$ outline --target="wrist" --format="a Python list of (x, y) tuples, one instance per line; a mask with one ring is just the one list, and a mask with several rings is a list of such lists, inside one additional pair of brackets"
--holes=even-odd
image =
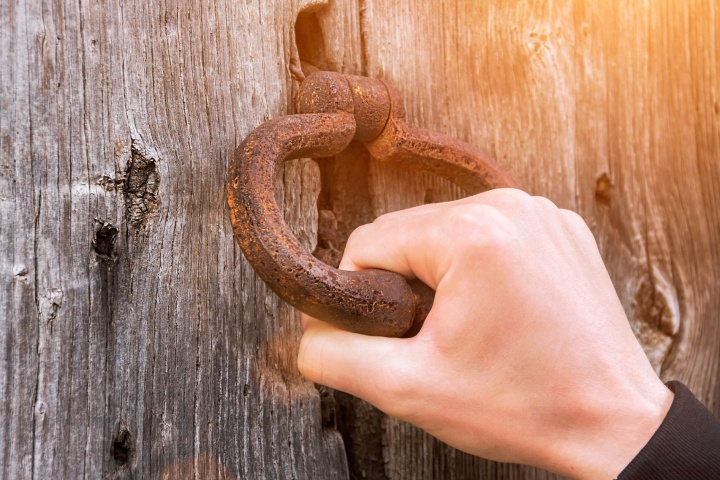
[(621, 394), (604, 392), (580, 406), (565, 423), (571, 428), (563, 433), (558, 445), (554, 441), (548, 444), (548, 468), (571, 478), (586, 479), (615, 479), (648, 442), (663, 421), (673, 401), (673, 393), (658, 380), (652, 388), (642, 390), (635, 388)]

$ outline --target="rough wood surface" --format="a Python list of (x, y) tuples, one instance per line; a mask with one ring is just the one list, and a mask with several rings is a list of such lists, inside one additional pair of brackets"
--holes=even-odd
[[(325, 29), (305, 56), (327, 68), (375, 76), (394, 82), (404, 94), (410, 122), (459, 137), (487, 150), (514, 173), (530, 193), (549, 197), (560, 206), (578, 211), (592, 227), (631, 323), (662, 379), (681, 379), (718, 415), (720, 408), (720, 148), (720, 1), (602, 2), (576, 1), (484, 2), (398, 2), (390, 0), (369, 0), (362, 2), (337, 2), (315, 13), (317, 26)], [(373, 440), (385, 450), (381, 459), (349, 455), (351, 474), (357, 478), (382, 466), (382, 479), (553, 478), (550, 474), (530, 468), (486, 462), (452, 450), (409, 425), (364, 409), (364, 419), (350, 414), (346, 442), (351, 448), (354, 436), (361, 439), (364, 452)], [(464, 194), (447, 182), (367, 160), (360, 153), (355, 159), (337, 158), (324, 170), (322, 206), (336, 212), (341, 238), (367, 219), (387, 212), (420, 204), (456, 198)], [(340, 18), (359, 18), (362, 51), (339, 49), (344, 39), (335, 33)], [(370, 427), (382, 423), (382, 439)]]
[[(530, 193), (547, 196), (563, 207), (579, 211), (592, 226), (627, 311), (658, 371), (665, 377), (681, 378), (715, 411), (720, 413), (720, 384), (717, 380), (720, 355), (719, 289), (720, 217), (718, 202), (720, 187), (720, 27), (720, 1), (660, 2), (519, 2), (513, 5), (502, 3), (458, 2), (445, 8), (414, 6), (412, 10), (395, 2), (374, 2), (366, 39), (376, 53), (368, 73), (391, 79), (406, 93), (409, 115), (418, 124), (460, 136), (486, 149), (511, 169)], [(409, 42), (419, 46), (411, 67), (400, 61), (391, 52)], [(402, 39), (392, 35), (403, 24)], [(390, 208), (403, 207), (403, 201), (396, 200)], [(390, 196), (387, 187), (375, 189)], [(397, 173), (383, 176), (388, 183)]]
[[(259, 282), (233, 241), (225, 200), (226, 166), (231, 152), (247, 133), (266, 119), (290, 112), (292, 82), (288, 73), (295, 17), (308, 2), (123, 2), (41, 2), (17, 0), (0, 4), (0, 260), (2, 283), (0, 294), (0, 478), (168, 478), (342, 478), (348, 476), (343, 446), (339, 433), (320, 424), (320, 399), (314, 385), (301, 379), (294, 366), (300, 326), (297, 316)], [(318, 169), (312, 161), (302, 161), (287, 167), (277, 189), (296, 234), (312, 249), (317, 219)]]
[[(662, 378), (684, 381), (716, 414), (720, 414), (720, 212), (720, 0), (658, 1), (399, 2), (387, 0), (159, 2), (11, 2), (0, 4), (0, 396), (0, 476), (4, 478), (374, 478), (400, 479), (553, 478), (551, 474), (524, 467), (487, 462), (452, 450), (414, 428), (339, 396), (338, 423), (346, 436), (347, 456), (334, 425), (331, 400), (299, 377), (294, 367), (299, 327), (296, 314), (269, 292), (248, 266), (232, 238), (223, 189), (228, 156), (245, 135), (264, 120), (291, 111), (293, 86), (287, 66), (302, 59), (319, 67), (391, 80), (404, 92), (410, 122), (459, 137), (489, 151), (531, 191), (580, 212), (591, 225), (632, 324)], [(329, 161), (297, 161), (288, 166), (276, 188), (287, 218), (299, 238), (312, 250), (317, 228), (316, 202), (336, 215), (340, 237), (379, 214), (414, 205), (460, 197), (461, 191), (447, 182), (376, 163), (355, 145), (354, 150)]]

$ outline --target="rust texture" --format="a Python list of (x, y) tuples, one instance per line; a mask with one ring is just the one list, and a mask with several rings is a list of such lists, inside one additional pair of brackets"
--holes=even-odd
[(358, 333), (396, 337), (413, 335), (418, 332), (433, 303), (434, 291), (417, 280), (407, 281), (396, 273), (371, 269), (358, 272), (341, 271), (314, 257), (305, 251), (286, 225), (276, 201), (273, 186), (278, 167), (286, 160), (304, 157), (330, 157), (342, 151), (354, 140), (362, 142), (375, 157), (381, 160), (400, 162), (410, 167), (449, 178), (470, 193), (501, 187), (518, 187), (513, 178), (484, 153), (457, 139), (411, 126), (406, 123), (402, 98), (395, 88), (379, 80), (328, 72), (316, 72), (302, 82), (297, 101), (300, 114), (285, 116), (266, 122), (251, 133), (235, 152), (231, 160), (228, 187), (228, 201), (235, 238), (252, 266), (269, 287), (288, 303), (317, 318)]

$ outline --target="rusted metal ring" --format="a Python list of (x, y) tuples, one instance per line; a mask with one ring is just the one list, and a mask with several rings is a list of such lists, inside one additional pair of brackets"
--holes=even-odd
[(258, 275), (286, 302), (317, 318), (358, 333), (396, 337), (417, 333), (432, 304), (434, 291), (417, 281), (408, 282), (396, 273), (372, 269), (355, 272), (341, 271), (325, 264), (305, 251), (286, 226), (274, 195), (274, 182), (279, 166), (286, 160), (305, 157), (326, 157), (335, 155), (345, 149), (352, 140), (362, 141), (375, 157), (385, 161), (395, 161), (449, 178), (471, 193), (498, 187), (518, 187), (515, 181), (479, 150), (454, 138), (409, 126), (404, 120), (405, 114), (401, 96), (394, 88), (378, 80), (319, 71), (303, 81), (298, 98), (298, 109), (304, 113), (282, 117), (266, 122), (252, 132), (236, 150), (231, 160), (227, 190), (231, 219), (236, 240)]

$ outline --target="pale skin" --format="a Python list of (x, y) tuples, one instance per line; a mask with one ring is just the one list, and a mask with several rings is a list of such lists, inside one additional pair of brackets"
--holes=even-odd
[(614, 479), (651, 438), (668, 411), (674, 397), (656, 375), (633, 334), (600, 255), (594, 237), (579, 215), (556, 207), (551, 201), (512, 189), (497, 189), (454, 202), (426, 205), (386, 215), (352, 233), (339, 268), (347, 270), (379, 268), (418, 278), (436, 290), (435, 303), (419, 335), (405, 340), (353, 334), (304, 316), (305, 331), (299, 348), (298, 367), (305, 378), (363, 398), (388, 414), (414, 424), (453, 447), (488, 459), (533, 465), (577, 479)]

